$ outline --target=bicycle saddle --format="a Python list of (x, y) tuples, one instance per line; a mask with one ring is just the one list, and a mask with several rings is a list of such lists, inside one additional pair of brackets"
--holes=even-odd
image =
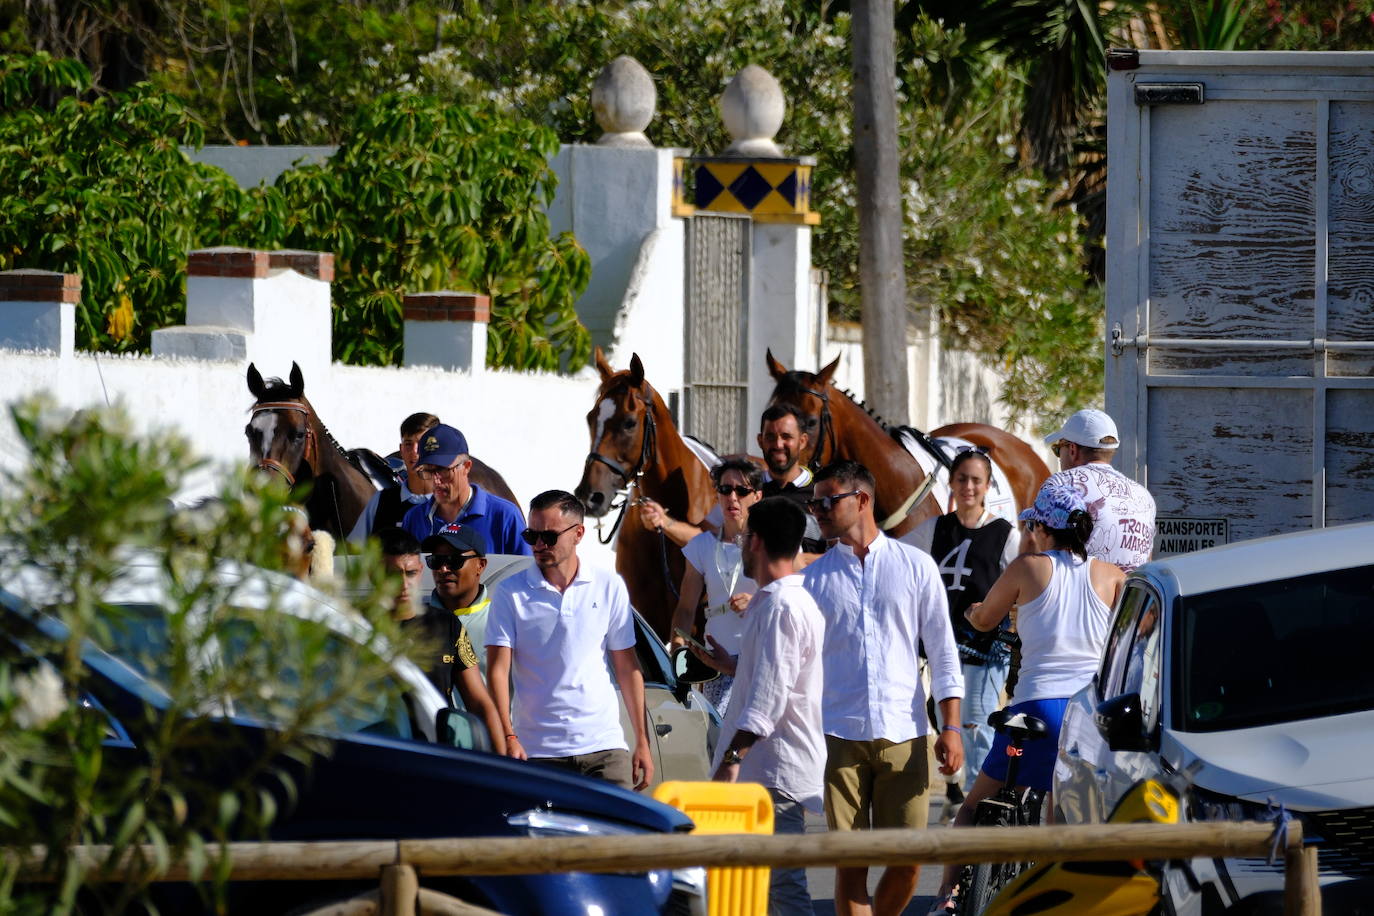
[(1048, 726), (1042, 719), (1022, 713), (1014, 713), (1002, 708), (990, 714), (987, 721), (996, 732), (1006, 734), (1010, 737), (1025, 740), (1032, 740), (1045, 737), (1048, 733)]

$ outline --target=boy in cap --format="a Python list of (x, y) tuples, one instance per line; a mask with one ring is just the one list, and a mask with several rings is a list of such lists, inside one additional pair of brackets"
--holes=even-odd
[[(495, 752), (505, 754), (504, 734), (497, 711), (483, 679), (476, 654), (461, 617), (442, 604), (432, 600), (420, 608), (410, 602), (398, 603), (396, 610), (402, 629), (413, 637), (426, 653), (434, 652), (420, 665), (450, 706), (455, 706), (454, 690), (462, 700), (461, 707), (482, 718), (489, 731)], [(467, 566), (474, 583), (485, 563), (485, 543), (480, 534), (467, 527), (457, 526), (457, 530), (440, 536), (440, 550), (427, 558), (428, 566), (462, 574)], [(395, 557), (386, 555), (387, 544), (416, 548), (414, 560), (418, 561), (419, 545), (399, 531), (384, 542), (384, 562), (405, 575), (411, 554)], [(436, 538), (429, 538), (423, 546), (434, 550)], [(474, 596), (478, 588), (471, 588), (466, 597)], [(436, 584), (441, 574), (436, 570)]]
[(1155, 527), (1155, 502), (1147, 489), (1115, 469), (1109, 463), (1120, 443), (1115, 422), (1103, 410), (1083, 409), (1071, 416), (1060, 429), (1044, 438), (1059, 460), (1061, 470), (1051, 475), (1041, 488), (1069, 486), (1082, 495), (1094, 525), (1086, 549), (1090, 557), (1113, 563), (1127, 572), (1148, 561), (1152, 553)]
[(458, 429), (438, 423), (421, 438), (416, 474), (432, 483), (433, 493), (426, 501), (410, 509), (400, 525), (423, 543), (425, 539), (457, 526), (469, 526), (482, 534), (492, 553), (530, 555), (530, 547), (519, 537), (525, 522), (519, 508), (507, 500), (483, 490), (468, 479), (472, 464), (466, 438)]
[(428, 605), (461, 619), (484, 677), (486, 668), (485, 637), (488, 609), (490, 602), (486, 587), (480, 582), (487, 565), (485, 540), (474, 528), (467, 526), (448, 526), (454, 529), (426, 538), (420, 547), (428, 554), (425, 562), (431, 570), (435, 586), (428, 600)]

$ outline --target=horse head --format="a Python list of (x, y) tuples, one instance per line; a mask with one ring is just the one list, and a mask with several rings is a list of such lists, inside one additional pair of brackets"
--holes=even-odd
[(629, 370), (615, 371), (608, 363), (600, 347), (595, 350), (595, 362), (601, 378), (595, 404), (587, 416), (590, 439), (590, 449), (575, 495), (585, 504), (588, 515), (598, 518), (608, 514), (615, 494), (636, 480), (654, 459), (655, 425), (652, 406), (656, 393), (645, 380), (643, 364), (637, 354), (632, 355)]
[(259, 469), (280, 474), (290, 487), (309, 473), (317, 473), (318, 448), (312, 423), (313, 411), (303, 392), (303, 376), (297, 364), (293, 363), (288, 383), (276, 378), (265, 381), (252, 363), (247, 370), (247, 384), (255, 399), (245, 433), (249, 443), (251, 459)]
[(815, 468), (819, 466), (823, 457), (835, 458), (834, 426), (831, 411), (831, 397), (838, 392), (831, 384), (839, 363), (839, 356), (815, 374), (801, 370), (788, 370), (774, 357), (769, 349), (766, 354), (767, 367), (776, 384), (768, 405), (785, 404), (794, 407), (802, 417), (802, 431), (809, 440), (798, 456), (799, 463)]

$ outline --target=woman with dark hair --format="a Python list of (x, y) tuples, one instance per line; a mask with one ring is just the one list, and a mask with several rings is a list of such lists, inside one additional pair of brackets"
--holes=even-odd
[[(723, 521), (719, 533), (703, 532), (692, 538), (682, 549), (687, 564), (679, 591), (679, 600), (673, 615), (670, 649), (687, 643), (677, 632), (692, 633), (696, 611), (704, 591), (706, 595), (705, 642), (722, 648), (731, 656), (738, 656), (743, 629), (742, 614), (756, 589), (754, 581), (744, 574), (739, 538), (745, 532), (749, 509), (761, 499), (762, 474), (757, 465), (743, 457), (728, 457), (711, 469)], [(728, 703), (733, 674), (731, 670), (702, 685), (703, 692), (723, 713)]]
[(929, 553), (935, 559), (946, 591), (965, 684), (961, 723), (947, 723), (962, 727), (967, 776), (959, 786), (957, 774), (951, 777), (948, 794), (951, 812), (974, 782), (975, 767), (987, 755), (994, 739), (986, 717), (1001, 706), (1009, 668), (1009, 654), (1004, 645), (995, 641), (994, 634), (976, 631), (965, 619), (967, 609), (979, 602), (1019, 553), (1021, 536), (1009, 521), (993, 515), (984, 507), (993, 469), (987, 454), (976, 448), (966, 447), (954, 457), (949, 474), (955, 510), (924, 522), (902, 540)]
[[(965, 617), (978, 631), (993, 631), (1016, 606), (1022, 657), (1015, 702), (1009, 709), (1043, 719), (1049, 727), (1048, 736), (1025, 745), (1018, 770), (1020, 784), (1049, 793), (1063, 716), (1069, 697), (1089, 683), (1100, 662), (1110, 623), (1111, 611), (1124, 584), (1124, 574), (1116, 565), (1087, 557), (1086, 546), (1093, 525), (1080, 492), (1070, 487), (1048, 484), (1042, 488), (1033, 507), (1020, 513), (1032, 550), (1014, 560), (989, 591), (984, 601), (971, 607)], [(999, 734), (954, 822), (955, 826), (969, 825), (978, 802), (996, 793), (1004, 785), (1007, 769), (1007, 740)], [(958, 866), (947, 867), (940, 897), (931, 913), (949, 909), (949, 896)]]

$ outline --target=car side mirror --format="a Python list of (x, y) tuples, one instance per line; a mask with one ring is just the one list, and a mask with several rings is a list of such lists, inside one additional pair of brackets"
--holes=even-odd
[(1097, 729), (1112, 751), (1146, 751), (1150, 749), (1150, 742), (1144, 726), (1144, 717), (1139, 695), (1132, 693), (1118, 696), (1104, 701), (1096, 707), (1094, 718)]
[(491, 752), (494, 748), (487, 728), (481, 718), (465, 710), (450, 708), (442, 708), (436, 715), (436, 743), (463, 749)]

